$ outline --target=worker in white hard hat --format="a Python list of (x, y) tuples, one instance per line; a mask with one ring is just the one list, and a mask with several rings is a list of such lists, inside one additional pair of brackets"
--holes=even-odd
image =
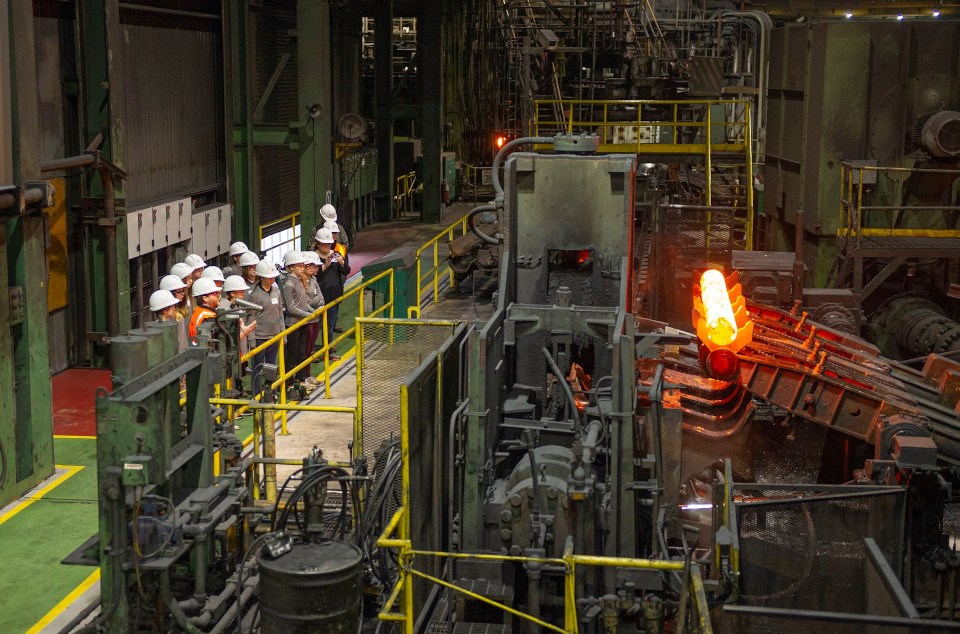
[(177, 301), (174, 314), (175, 319), (178, 323), (178, 327), (179, 350), (181, 352), (187, 348), (189, 343), (187, 336), (187, 323), (184, 315), (181, 311), (181, 306), (186, 307), (187, 293), (187, 284), (179, 277), (175, 274), (170, 274), (163, 277), (160, 281), (159, 288), (170, 292)]
[(149, 308), (157, 321), (176, 321), (176, 307), (179, 301), (170, 290), (159, 289), (150, 295), (149, 302)]
[(194, 269), (189, 265), (185, 263), (177, 263), (171, 269), (170, 273), (180, 279), (184, 285), (185, 292), (178, 307), (178, 313), (182, 319), (188, 319), (192, 311), (192, 301), (191, 288), (194, 281), (193, 274)]
[[(260, 346), (281, 333), (284, 328), (282, 299), (280, 291), (275, 282), (279, 274), (276, 267), (269, 261), (261, 261), (256, 266), (255, 271), (259, 280), (249, 291), (249, 301), (259, 305), (263, 308), (250, 316), (257, 321), (251, 350)], [(277, 364), (278, 346), (274, 343), (255, 355), (252, 364), (252, 380), (253, 392), (255, 396), (260, 393), (262, 368), (264, 363)]]
[(206, 278), (211, 279), (214, 281), (218, 288), (222, 288), (225, 281), (225, 277), (223, 272), (219, 267), (213, 266), (209, 266), (204, 268), (201, 274), (201, 278)]
[[(236, 299), (245, 299), (249, 286), (244, 278), (238, 275), (231, 275), (226, 278), (222, 288), (222, 295), (219, 306), (219, 310), (232, 310), (237, 308)], [(248, 341), (255, 330), (257, 321), (253, 320), (248, 323), (244, 320), (240, 319), (239, 329), (240, 337), (238, 344), (238, 349), (240, 356), (245, 355), (250, 349)]]
[[(350, 268), (347, 257), (336, 252), (334, 248), (335, 240), (331, 231), (325, 228), (320, 228), (315, 235), (315, 249), (321, 261), (317, 277), (321, 292), (326, 302), (330, 304), (343, 295), (345, 282), (350, 273)], [(327, 330), (328, 342), (332, 342), (335, 337), (336, 325), (339, 309), (339, 304), (327, 309)], [(331, 347), (329, 351), (331, 359), (339, 358), (335, 349)]]
[[(316, 278), (321, 264), (319, 256), (314, 250), (305, 252), (304, 271), (307, 279), (306, 288), (309, 303), (314, 312), (326, 303)], [(323, 316), (317, 316), (308, 323), (308, 331), (306, 347), (307, 354), (313, 354), (323, 320)]]
[[(285, 307), (285, 327), (289, 328), (312, 315), (313, 311), (309, 303), (306, 291), (306, 276), (304, 270), (305, 259), (303, 251), (291, 250), (285, 253), (283, 260), (287, 276), (282, 287), (282, 291)], [(286, 350), (285, 357), (287, 368), (291, 368), (303, 362), (307, 357), (306, 345), (308, 332), (305, 324), (288, 333), (286, 337)], [(304, 367), (294, 378), (307, 384), (308, 389), (315, 387), (315, 382), (308, 382), (306, 378), (310, 377), (309, 367)]]
[(241, 266), (239, 262), (240, 258), (244, 253), (248, 253), (249, 250), (245, 243), (238, 241), (231, 244), (229, 248), (229, 256), (231, 261), (229, 265), (223, 268), (223, 274), (226, 276), (237, 275), (241, 275)]
[(191, 267), (194, 281), (199, 279), (203, 270), (207, 265), (201, 256), (194, 254), (190, 254), (185, 257), (184, 263)]
[(215, 317), (221, 294), (221, 290), (211, 278), (201, 278), (194, 282), (192, 289), (195, 305), (188, 327), (188, 336), (192, 342), (196, 343), (198, 326), (206, 320)]
[(257, 283), (256, 266), (260, 261), (260, 259), (254, 252), (248, 252), (243, 254), (239, 258), (238, 263), (241, 270), (240, 274), (245, 280), (250, 287)]
[(334, 241), (334, 250), (346, 259), (348, 250), (347, 245), (340, 239), (341, 227), (334, 219), (333, 221), (326, 221), (323, 228), (328, 229), (333, 235)]
[(323, 222), (316, 228), (324, 227), (329, 228), (328, 223), (332, 222), (337, 224), (338, 230), (335, 236), (338, 244), (342, 244), (349, 249), (353, 246), (348, 243), (348, 237), (342, 226), (338, 221), (338, 216), (336, 208), (329, 203), (322, 206), (320, 211)]

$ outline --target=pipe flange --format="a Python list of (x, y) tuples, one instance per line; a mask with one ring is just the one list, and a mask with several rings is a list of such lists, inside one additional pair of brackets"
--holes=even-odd
[(956, 325), (956, 326), (943, 332), (937, 339), (934, 346), (933, 351), (937, 353), (942, 353), (950, 351), (954, 349), (960, 349), (960, 346), (955, 345), (960, 339), (960, 325)]

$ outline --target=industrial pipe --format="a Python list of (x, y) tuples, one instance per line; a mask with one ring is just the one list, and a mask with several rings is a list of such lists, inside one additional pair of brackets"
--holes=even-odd
[(450, 417), (449, 428), (448, 453), (449, 458), (448, 491), (448, 498), (449, 502), (448, 511), (448, 525), (452, 531), (454, 524), (454, 520), (457, 514), (457, 505), (453, 501), (458, 499), (462, 499), (462, 496), (455, 497), (456, 453), (456, 438), (457, 424), (461, 416), (466, 410), (471, 400), (467, 397), (455, 410)]
[(231, 605), (224, 614), (215, 626), (211, 629), (209, 634), (223, 634), (230, 627), (240, 611), (249, 601), (256, 591), (259, 579), (259, 576), (254, 576), (244, 582), (244, 587), (238, 602)]
[(576, 429), (580, 429), (581, 425), (581, 421), (573, 394), (564, 374), (560, 370), (550, 351), (545, 347), (540, 348), (544, 354), (547, 361), (548, 365), (557, 378), (563, 389), (567, 398), (571, 412), (571, 416), (574, 420)]
[(54, 160), (41, 165), (41, 172), (61, 171), (68, 169), (89, 167), (96, 164), (103, 191), (104, 222), (104, 248), (105, 252), (104, 271), (107, 306), (106, 325), (108, 337), (119, 333), (119, 290), (117, 286), (117, 272), (118, 268), (116, 248), (116, 205), (114, 183), (110, 165), (105, 161), (99, 160), (98, 149), (104, 139), (102, 131), (94, 138), (81, 155)]
[(583, 449), (583, 462), (589, 464), (593, 462), (595, 450), (602, 430), (602, 423), (598, 420), (592, 420), (588, 426), (587, 433), (582, 445)]
[(553, 137), (521, 137), (508, 142), (499, 150), (494, 159), (492, 165), (492, 182), (498, 207), (502, 207), (502, 203), (504, 196), (504, 191), (499, 176), (500, 165), (507, 151), (518, 145), (531, 143), (554, 144), (555, 140)]
[(492, 203), (488, 203), (476, 207), (467, 214), (466, 219), (467, 224), (472, 233), (485, 242), (495, 245), (500, 245), (500, 240), (485, 234), (477, 228), (475, 218), (480, 213), (491, 211), (496, 212), (498, 209), (497, 205)]
[(191, 623), (173, 595), (170, 586), (169, 575), (169, 571), (165, 570), (160, 573), (160, 589), (161, 597), (167, 606), (179, 627), (188, 634), (201, 634), (199, 630)]

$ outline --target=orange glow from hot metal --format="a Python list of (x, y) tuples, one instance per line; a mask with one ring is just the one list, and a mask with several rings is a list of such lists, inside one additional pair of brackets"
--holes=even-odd
[(505, 143), (506, 142), (506, 138), (502, 135), (498, 135), (496, 138), (496, 145), (497, 149), (501, 149)]
[(718, 346), (727, 346), (735, 341), (737, 333), (737, 325), (723, 274), (714, 268), (706, 271), (701, 277), (700, 282), (701, 298), (705, 311), (705, 318), (708, 338)]

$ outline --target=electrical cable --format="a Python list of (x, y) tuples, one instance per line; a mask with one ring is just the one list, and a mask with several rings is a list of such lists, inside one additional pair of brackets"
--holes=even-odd
[(241, 609), (241, 597), (243, 586), (243, 571), (247, 560), (258, 545), (268, 537), (275, 533), (269, 532), (258, 537), (253, 541), (241, 560), (238, 567), (236, 588), (237, 592), (236, 596), (237, 608), (235, 617), (237, 621), (238, 630), (242, 630), (242, 621), (240, 617)]

